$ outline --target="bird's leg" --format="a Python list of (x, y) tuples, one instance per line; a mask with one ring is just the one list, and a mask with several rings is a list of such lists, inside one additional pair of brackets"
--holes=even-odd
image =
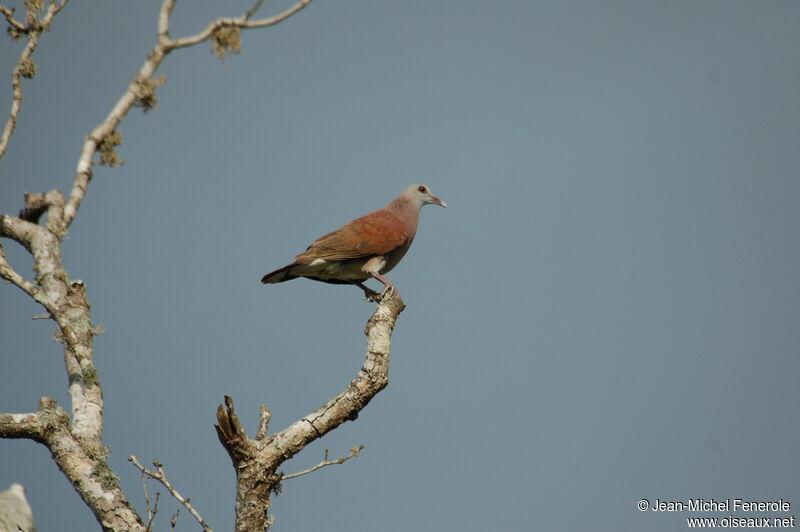
[(385, 285), (385, 289), (381, 292), (380, 297), (381, 302), (389, 300), (393, 296), (395, 292), (395, 288), (392, 282), (387, 278), (377, 273), (371, 273), (371, 275)]
[(380, 294), (366, 286), (362, 282), (354, 281), (353, 284), (361, 288), (364, 292), (364, 296), (363, 300), (367, 302), (378, 302)]

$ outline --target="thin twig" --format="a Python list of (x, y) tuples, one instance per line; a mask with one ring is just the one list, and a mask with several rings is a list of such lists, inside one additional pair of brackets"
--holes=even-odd
[(151, 515), (151, 510), (149, 497), (146, 484), (146, 477), (144, 473), (145, 472), (141, 472), (141, 479), (144, 496), (146, 504), (146, 508), (149, 516)]
[(61, 11), (69, 0), (51, 3), (44, 18), (35, 27), (23, 25), (13, 18), (13, 11), (4, 6), (0, 6), (0, 12), (4, 15), (12, 28), (27, 35), (28, 43), (20, 55), (12, 75), (12, 106), (0, 140), (0, 160), (4, 156), (18, 119), (21, 107), (23, 96), (21, 81), (22, 77), (33, 77), (35, 70), (31, 57), (37, 46), (39, 38), (43, 31), (48, 28), (55, 15)]
[(160, 498), (160, 492), (156, 492), (155, 501), (154, 505), (152, 509), (152, 513), (148, 521), (146, 531), (147, 532), (151, 531), (152, 524), (158, 512), (158, 506)]
[(313, 472), (327, 466), (341, 464), (359, 455), (361, 450), (365, 448), (364, 443), (357, 447), (351, 447), (349, 456), (343, 457), (333, 460), (328, 460), (328, 449), (325, 449), (323, 461), (312, 467), (306, 470), (291, 474), (282, 476), (280, 480), (285, 480), (305, 475)]
[(30, 30), (26, 25), (13, 18), (14, 10), (4, 5), (0, 5), (0, 13), (4, 15), (9, 25), (9, 26), (22, 33), (26, 33)]
[(264, 0), (257, 0), (255, 4), (251, 7), (251, 9), (246, 12), (244, 16), (244, 20), (247, 21), (258, 11), (263, 4)]
[(159, 13), (158, 24), (158, 29), (159, 43), (165, 43), (169, 41), (169, 25), (170, 19), (176, 0), (165, 0)]
[(150, 500), (147, 488), (146, 481), (146, 477), (144, 472), (142, 472), (141, 475), (142, 486), (146, 505), (146, 509), (148, 514), (148, 520), (145, 531), (148, 532), (152, 529), (152, 525), (156, 516), (158, 512), (158, 505), (160, 496), (160, 492), (156, 492), (155, 501), (154, 505), (151, 508)]
[(180, 508), (178, 508), (175, 513), (176, 514), (173, 514), (170, 520), (170, 528), (171, 530), (175, 530), (180, 511)]
[(283, 12), (267, 18), (250, 21), (247, 14), (237, 18), (221, 18), (216, 20), (210, 24), (202, 31), (192, 36), (171, 41), (169, 48), (170, 51), (176, 49), (194, 45), (207, 40), (215, 31), (221, 27), (226, 26), (238, 27), (244, 29), (250, 29), (270, 26), (282, 22), (303, 9), (309, 5), (312, 0), (301, 0)]
[(256, 440), (263, 440), (267, 436), (271, 414), (266, 404), (260, 404), (260, 421), (258, 430), (256, 436)]
[(200, 524), (204, 532), (214, 532), (211, 528), (190, 503), (190, 499), (184, 498), (169, 482), (163, 469), (163, 464), (153, 460), (153, 464), (156, 468), (156, 472), (148, 470), (140, 464), (135, 456), (132, 455), (127, 458), (131, 463), (145, 475), (160, 482), (176, 500), (184, 506)]

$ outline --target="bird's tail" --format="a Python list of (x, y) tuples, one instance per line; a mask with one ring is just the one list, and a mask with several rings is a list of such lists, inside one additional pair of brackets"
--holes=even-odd
[(286, 281), (297, 278), (297, 276), (290, 273), (290, 271), (293, 267), (297, 266), (297, 263), (293, 263), (288, 265), (266, 274), (262, 277), (261, 282), (265, 284), (278, 283)]

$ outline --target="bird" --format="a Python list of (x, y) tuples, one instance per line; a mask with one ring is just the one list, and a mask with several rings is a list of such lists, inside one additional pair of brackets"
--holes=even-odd
[(27, 501), (25, 494), (25, 488), (21, 484), (13, 483), (8, 490), (0, 492), (0, 532), (36, 532), (32, 511)]
[[(424, 205), (431, 204), (447, 207), (446, 203), (433, 194), (426, 185), (416, 184), (408, 187), (386, 206), (352, 221), (342, 227), (319, 238), (310, 244), (305, 251), (296, 255), (294, 262), (264, 275), (260, 281), (265, 284), (278, 283), (301, 277), (332, 284), (352, 284), (364, 290), (365, 300), (386, 301), (396, 292), (393, 283), (383, 275), (394, 268), (410, 248), (417, 230), (420, 210)], [(362, 283), (370, 278), (375, 278), (385, 286), (380, 294)]]

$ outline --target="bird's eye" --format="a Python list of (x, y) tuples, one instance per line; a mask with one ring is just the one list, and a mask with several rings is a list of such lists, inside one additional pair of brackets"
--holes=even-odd
[(422, 193), (425, 193), (426, 191), (426, 187), (422, 185), (418, 187), (418, 191)]

